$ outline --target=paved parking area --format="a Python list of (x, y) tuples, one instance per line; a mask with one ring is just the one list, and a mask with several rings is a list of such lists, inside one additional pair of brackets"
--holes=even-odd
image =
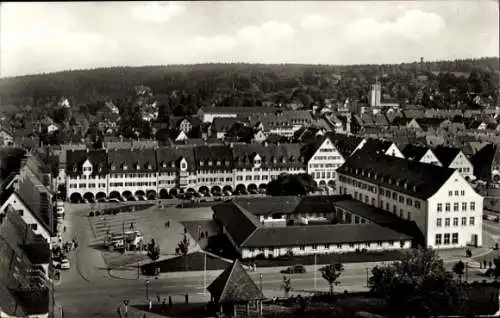
[[(159, 243), (161, 258), (175, 257), (175, 250), (179, 241), (181, 240), (184, 234), (184, 226), (181, 222), (195, 220), (209, 220), (213, 217), (210, 207), (186, 209), (180, 209), (172, 207), (161, 208), (153, 207), (148, 209), (139, 211), (118, 213), (117, 215), (103, 215), (95, 217), (89, 217), (89, 222), (94, 235), (93, 247), (101, 250), (101, 252), (108, 265), (112, 267), (123, 266), (147, 259), (147, 256), (140, 252), (128, 252), (125, 254), (118, 252), (110, 252), (103, 249), (102, 245), (108, 229), (112, 233), (119, 233), (130, 230), (132, 225), (135, 230), (139, 230), (143, 235), (145, 243), (149, 243), (153, 238), (158, 245)], [(188, 231), (188, 235), (191, 241), (190, 248), (195, 251), (199, 247)], [(166, 226), (167, 221), (170, 221), (170, 227)]]

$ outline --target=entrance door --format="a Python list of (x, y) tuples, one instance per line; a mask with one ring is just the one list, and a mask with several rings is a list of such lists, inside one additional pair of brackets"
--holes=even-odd
[(474, 245), (472, 246), (477, 247), (478, 241), (478, 235), (476, 234), (472, 234), (471, 237), (471, 245)]

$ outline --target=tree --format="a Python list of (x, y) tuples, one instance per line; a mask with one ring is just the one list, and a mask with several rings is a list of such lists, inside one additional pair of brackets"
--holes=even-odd
[(291, 281), (290, 277), (284, 276), (283, 277), (283, 281), (281, 287), (284, 291), (284, 295), (287, 299), (289, 295), (289, 293), (292, 290)]
[[(500, 258), (498, 257), (493, 260), (494, 267), (493, 270), (493, 275), (496, 281), (500, 275)], [(491, 266), (490, 267), (491, 269)]]
[(297, 175), (282, 174), (276, 179), (268, 183), (267, 189), (267, 193), (274, 196), (287, 195), (304, 195), (308, 193), (313, 192), (317, 190), (317, 186), (314, 180), (311, 175), (305, 174), (295, 174)]
[(154, 239), (151, 239), (151, 242), (148, 244), (147, 249), (148, 252), (147, 253), (148, 257), (154, 261), (158, 259), (159, 259), (160, 251), (159, 245), (157, 245)]
[(453, 278), (453, 274), (445, 270), (443, 262), (433, 249), (416, 249), (405, 253), (401, 260), (386, 266), (378, 266), (373, 269), (369, 282), (370, 290), (386, 300), (388, 313), (392, 317), (404, 317), (408, 316), (427, 317), (461, 312), (465, 295), (461, 287)]
[(190, 241), (187, 234), (185, 232), (182, 239), (181, 240), (178, 244), (178, 246), (175, 252), (181, 256), (184, 256), (186, 260), (186, 271), (188, 271), (188, 259), (187, 255), (189, 251)]
[(330, 293), (333, 294), (334, 290), (334, 286), (339, 284), (341, 283), (337, 280), (340, 276), (344, 269), (343, 265), (340, 263), (334, 263), (336, 264), (332, 264), (322, 267), (320, 270), (321, 273), (323, 278), (328, 282), (330, 290)]
[(462, 277), (465, 271), (465, 265), (463, 261), (458, 261), (460, 262), (455, 263), (453, 267), (453, 272), (458, 276), (459, 280), (460, 283), (462, 278)]

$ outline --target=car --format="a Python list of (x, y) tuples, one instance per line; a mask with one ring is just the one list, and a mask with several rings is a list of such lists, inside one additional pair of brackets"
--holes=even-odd
[(293, 265), (295, 266), (291, 266), (281, 271), (280, 273), (287, 274), (293, 274), (302, 273), (306, 273), (306, 270), (304, 266), (302, 265)]
[(120, 203), (121, 201), (119, 199), (115, 198), (111, 198), (107, 201), (110, 203)]
[(60, 264), (60, 268), (63, 269), (70, 269), (71, 267), (70, 263), (68, 259), (63, 259)]

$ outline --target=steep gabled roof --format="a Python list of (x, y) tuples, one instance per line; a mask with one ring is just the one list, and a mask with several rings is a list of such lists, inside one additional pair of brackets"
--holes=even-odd
[(412, 144), (408, 144), (403, 148), (402, 152), (406, 159), (411, 160), (420, 161), (425, 154), (426, 154), (429, 149), (429, 148)]
[(438, 159), (443, 165), (443, 166), (448, 167), (458, 155), (461, 151), (461, 149), (444, 146), (437, 146), (433, 151), (436, 156)]
[(216, 219), (220, 220), (225, 226), (231, 237), (237, 245), (241, 245), (260, 225), (260, 224), (256, 217), (244, 208), (238, 205), (236, 202), (228, 201), (211, 207), (214, 212)]
[(82, 167), (83, 163), (87, 160), (91, 163), (93, 167), (92, 171), (92, 175), (103, 175), (107, 174), (108, 169), (107, 164), (107, 155), (105, 150), (73, 150), (69, 149), (66, 153), (66, 174), (72, 176), (82, 175)]
[(235, 260), (235, 262), (229, 267), (210, 284), (207, 289), (211, 294), (220, 303), (243, 303), (255, 300), (260, 300), (265, 298), (261, 291), (257, 286), (253, 280), (244, 269), (239, 260)]

